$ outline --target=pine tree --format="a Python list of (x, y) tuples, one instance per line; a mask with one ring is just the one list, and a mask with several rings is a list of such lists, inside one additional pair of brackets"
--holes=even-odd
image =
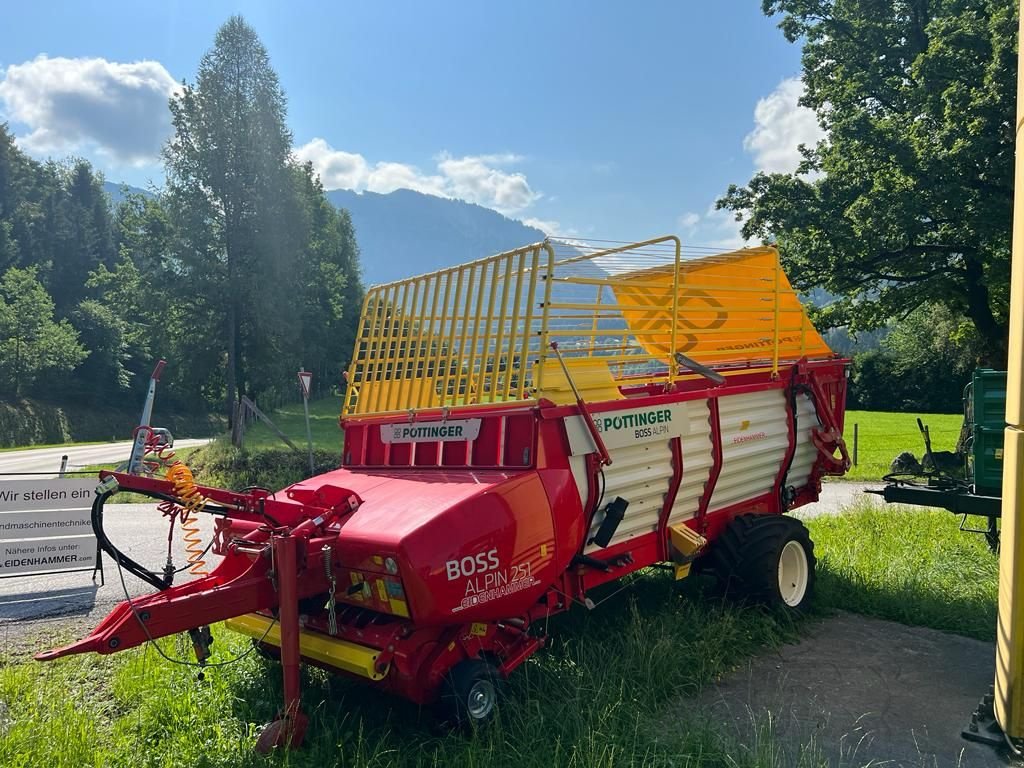
[(196, 300), (222, 316), (225, 353), (225, 407), (229, 418), (243, 389), (254, 395), (263, 382), (274, 377), (263, 365), (292, 366), (296, 361), (294, 350), (298, 327), (290, 310), (298, 237), (289, 222), (296, 210), (290, 170), (291, 136), (285, 124), (286, 108), (284, 96), (266, 50), (250, 25), (235, 15), (218, 30), (213, 47), (201, 60), (195, 85), (188, 85), (170, 102), (175, 134), (164, 151), (171, 210), (184, 245), (180, 253), (183, 274), (190, 280)]

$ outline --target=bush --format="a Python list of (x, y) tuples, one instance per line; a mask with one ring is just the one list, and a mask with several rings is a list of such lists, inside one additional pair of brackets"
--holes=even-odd
[[(190, 456), (188, 463), (199, 482), (204, 485), (224, 488), (237, 491), (250, 486), (259, 486), (275, 491), (310, 477), (308, 454), (304, 451), (300, 453), (287, 449), (273, 449), (251, 452), (237, 449), (225, 439), (221, 438), (198, 450)], [(314, 450), (315, 475), (338, 469), (340, 465), (340, 454), (330, 451)]]
[(902, 412), (909, 411), (939, 413), (952, 413), (961, 411), (964, 387), (970, 379), (972, 369), (980, 363), (974, 351), (980, 347), (977, 336), (964, 320), (943, 306), (928, 304), (916, 310), (895, 326), (882, 341), (880, 348), (854, 354), (848, 399), (850, 409)]

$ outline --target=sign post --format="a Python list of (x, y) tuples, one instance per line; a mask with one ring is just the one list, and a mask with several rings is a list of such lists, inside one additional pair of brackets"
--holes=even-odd
[(298, 373), (298, 378), (303, 397), (308, 448), (310, 475), (311, 477), (315, 473), (310, 422), (309, 417), (308, 402), (311, 386), (312, 373), (301, 369)]

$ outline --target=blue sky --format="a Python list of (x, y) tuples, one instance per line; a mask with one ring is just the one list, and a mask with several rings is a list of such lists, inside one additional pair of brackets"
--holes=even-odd
[(634, 240), (676, 231), (695, 243), (733, 243), (737, 228), (722, 214), (709, 214), (709, 207), (731, 182), (745, 183), (756, 169), (791, 170), (797, 143), (818, 137), (814, 116), (794, 104), (800, 92), (798, 47), (787, 43), (756, 0), (684, 0), (646, 3), (588, 2), (141, 3), (9, 3), (0, 30), (0, 118), (9, 122), (24, 149), (39, 157), (86, 156), (112, 180), (144, 185), (161, 181), (156, 151), (170, 129), (165, 102), (176, 81), (191, 80), (218, 27), (231, 13), (242, 13), (262, 37), (288, 96), (290, 124), (299, 156), (315, 162), (327, 186), (385, 191), (404, 186), (481, 203), (567, 236)]

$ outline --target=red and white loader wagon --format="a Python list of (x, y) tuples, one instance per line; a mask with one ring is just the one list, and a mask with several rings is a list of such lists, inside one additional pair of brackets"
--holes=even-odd
[[(721, 254), (687, 252), (674, 237), (631, 244), (542, 243), (368, 291), (347, 382), (343, 416), (344, 446), (339, 468), (275, 492), (257, 489), (239, 493), (197, 485), (179, 468), (166, 479), (157, 461), (144, 476), (105, 472), (92, 516), (101, 544), (118, 564), (155, 585), (157, 593), (121, 603), (86, 639), (37, 655), (42, 660), (83, 652), (112, 653), (173, 633), (190, 631), (200, 661), (209, 654), (209, 624), (223, 620), (281, 658), (285, 683), (285, 706), (261, 737), (261, 747), (299, 744), (307, 722), (299, 707), (299, 662), (356, 677), (419, 703), (439, 702), (451, 720), (479, 724), (493, 715), (502, 681), (545, 643), (546, 621), (600, 585), (656, 564), (672, 564), (681, 579), (695, 562), (708, 565), (751, 598), (797, 610), (808, 604), (814, 580), (813, 546), (804, 525), (784, 512), (817, 499), (823, 474), (841, 474), (849, 467), (842, 438), (847, 361), (834, 356), (813, 328), (770, 247)], [(120, 489), (146, 493), (191, 514), (217, 514), (213, 551), (223, 558), (209, 575), (174, 586), (118, 551), (102, 532), (103, 504)]]

